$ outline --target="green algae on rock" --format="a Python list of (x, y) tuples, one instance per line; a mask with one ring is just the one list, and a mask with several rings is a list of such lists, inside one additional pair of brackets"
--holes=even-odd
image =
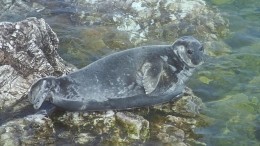
[(55, 131), (53, 127), (53, 123), (52, 123), (51, 119), (47, 118), (43, 115), (39, 114), (34, 114), (36, 115), (30, 115), (23, 118), (16, 119), (12, 121), (8, 122), (3, 125), (0, 126), (0, 145), (34, 145), (45, 144), (43, 145), (53, 144), (55, 141)]
[(139, 139), (143, 141), (147, 140), (149, 136), (149, 122), (142, 117), (129, 112), (117, 112), (116, 115), (116, 119), (118, 122), (118, 124), (122, 126), (122, 129), (126, 129), (126, 135), (127, 133), (129, 138), (130, 137), (132, 139)]
[[(199, 110), (204, 107), (203, 102), (189, 90), (187, 90), (188, 92), (181, 98), (178, 101), (152, 107), (142, 108), (125, 111), (90, 112), (67, 112), (64, 114), (53, 117), (53, 121), (56, 126), (60, 125), (67, 130), (72, 129), (71, 133), (65, 132), (65, 138), (73, 137), (73, 135), (78, 135), (85, 132), (86, 139), (91, 139), (85, 141), (84, 144), (93, 144), (94, 141), (99, 144), (128, 144), (126, 145), (137, 143), (148, 143), (154, 140), (162, 144), (168, 144), (172, 145), (177, 144), (181, 144), (185, 145), (188, 140), (195, 142), (197, 140), (193, 129), (200, 123), (206, 122), (201, 120), (199, 114)], [(75, 139), (70, 138), (72, 143), (76, 143)], [(192, 100), (193, 104), (189, 105), (188, 100)], [(64, 135), (63, 131), (57, 135)]]

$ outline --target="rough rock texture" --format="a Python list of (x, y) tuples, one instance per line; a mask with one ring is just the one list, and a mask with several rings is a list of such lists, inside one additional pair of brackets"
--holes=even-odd
[(204, 104), (203, 104), (201, 99), (195, 96), (191, 90), (192, 89), (186, 88), (186, 90), (184, 95), (180, 100), (176, 102), (172, 102), (167, 104), (157, 105), (152, 108), (154, 108), (158, 110), (162, 111), (166, 113), (172, 114), (176, 114), (187, 117), (196, 117), (199, 113), (199, 111), (203, 108), (205, 108)]
[(23, 145), (49, 145), (54, 143), (55, 141), (55, 137), (54, 139), (55, 133), (52, 122), (48, 117), (47, 119), (44, 115), (36, 114), (34, 115), (30, 115), (23, 118), (16, 119), (6, 123), (0, 126), (0, 145), (4, 146)]
[(63, 61), (59, 56), (56, 51), (59, 41), (56, 34), (52, 30), (49, 25), (45, 23), (44, 19), (29, 18), (27, 19), (16, 23), (4, 22), (0, 22), (0, 90), (0, 109), (6, 108), (11, 106), (24, 95), (26, 95), (27, 91), (32, 83), (38, 79), (44, 76), (51, 75), (61, 75), (67, 72), (72, 69), (67, 67)]
[(136, 44), (149, 40), (159, 38), (166, 40), (171, 41), (185, 34), (192, 34), (208, 40), (212, 40), (217, 38), (217, 35), (225, 35), (226, 31), (225, 27), (227, 24), (225, 20), (218, 14), (207, 8), (205, 1), (201, 0), (129, 0), (125, 1), (117, 0), (94, 1), (90, 0), (83, 0), (72, 4), (76, 9), (70, 16), (72, 22), (96, 26), (110, 26), (114, 27), (118, 30), (130, 33), (130, 40)]
[(129, 112), (117, 112), (116, 114), (116, 118), (120, 126), (121, 125), (122, 125), (122, 129), (126, 129), (125, 131), (128, 137), (132, 139), (142, 140), (144, 141), (148, 138), (149, 134), (149, 122), (141, 116), (139, 116)]
[[(181, 99), (173, 103), (167, 103), (153, 107), (136, 109), (128, 111), (118, 111), (96, 112), (69, 112), (53, 117), (54, 125), (62, 125), (68, 129), (73, 129), (73, 132), (66, 132), (57, 133), (64, 141), (73, 143), (90, 144), (96, 143), (101, 144), (110, 144), (114, 145), (121, 144), (127, 145), (141, 143), (148, 143), (154, 140), (159, 144), (180, 145), (189, 145), (188, 141), (194, 140), (194, 129), (199, 121), (199, 115), (198, 110), (204, 106), (198, 97), (194, 96), (192, 92), (189, 92)], [(196, 101), (197, 107), (193, 112), (194, 106), (187, 103), (189, 102), (193, 102)], [(81, 139), (74, 139), (73, 135), (80, 135)], [(172, 109), (183, 109), (178, 111)], [(188, 105), (183, 106), (184, 102)]]
[[(75, 130), (74, 132), (68, 133), (65, 139), (69, 138), (76, 143), (87, 144), (93, 143), (94, 140), (96, 143), (109, 144), (120, 144), (118, 143), (130, 144), (136, 142), (145, 142), (149, 137), (149, 122), (141, 116), (134, 114), (130, 112), (120, 112), (108, 111), (106, 112), (67, 112), (61, 116), (57, 116), (52, 120), (60, 124), (64, 125), (64, 127), (68, 127)], [(72, 135), (79, 135), (86, 138), (78, 139), (72, 139)], [(91, 140), (81, 141), (89, 138), (89, 137), (92, 137)], [(94, 137), (93, 139), (93, 135), (97, 135)]]

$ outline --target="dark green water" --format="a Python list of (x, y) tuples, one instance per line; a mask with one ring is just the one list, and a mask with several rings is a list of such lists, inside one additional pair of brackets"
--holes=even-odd
[(260, 146), (260, 0), (207, 0), (209, 5), (217, 7), (222, 12), (223, 16), (229, 19), (231, 32), (229, 36), (222, 38), (231, 50), (230, 54), (219, 57), (210, 59), (195, 76), (197, 76), (190, 83), (190, 85), (197, 95), (203, 99), (208, 108), (202, 113), (213, 118), (212, 123), (207, 127), (197, 129), (197, 133), (203, 134), (203, 139), (208, 145), (225, 146), (235, 145), (248, 146)]

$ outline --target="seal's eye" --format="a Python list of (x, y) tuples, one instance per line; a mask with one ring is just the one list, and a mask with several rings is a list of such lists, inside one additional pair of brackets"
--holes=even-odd
[(191, 55), (192, 53), (193, 55), (193, 51), (191, 50), (187, 50), (187, 53)]

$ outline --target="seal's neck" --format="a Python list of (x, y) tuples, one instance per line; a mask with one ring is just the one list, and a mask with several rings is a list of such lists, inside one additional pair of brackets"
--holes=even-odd
[(186, 69), (186, 70), (190, 68), (189, 67), (180, 57), (174, 49), (173, 47), (169, 47), (168, 49), (167, 47), (167, 53), (170, 57), (171, 56), (169, 60), (168, 58), (168, 62), (167, 60), (168, 64), (169, 64), (175, 67), (176, 67), (176, 69), (180, 71)]

